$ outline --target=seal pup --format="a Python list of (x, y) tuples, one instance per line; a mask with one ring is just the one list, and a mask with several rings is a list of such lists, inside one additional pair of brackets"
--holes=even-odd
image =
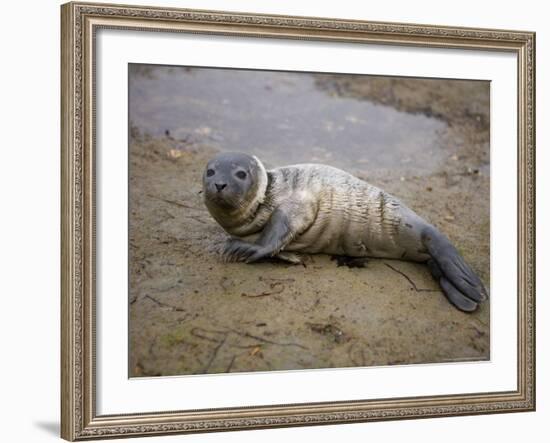
[(448, 299), (454, 306), (463, 311), (472, 312), (488, 297), (482, 281), (467, 264), (447, 237), (393, 196), (346, 172), (330, 166), (318, 164), (302, 164), (280, 167), (267, 171), (261, 161), (254, 156), (241, 153), (221, 153), (208, 162), (203, 175), (203, 194), (206, 207), (218, 224), (231, 236), (223, 250), (223, 260), (251, 263), (270, 257), (276, 257), (297, 264), (301, 261), (295, 253), (320, 253), (357, 257), (391, 258), (426, 263)]

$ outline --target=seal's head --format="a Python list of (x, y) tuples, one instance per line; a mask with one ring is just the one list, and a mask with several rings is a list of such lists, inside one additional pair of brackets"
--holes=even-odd
[(234, 153), (230, 152), (218, 154), (208, 162), (203, 175), (203, 191), (205, 203), (211, 214), (221, 223), (224, 216), (231, 216), (233, 220), (247, 216), (256, 209), (259, 204), (263, 202), (267, 185), (267, 173), (262, 163), (254, 156), (242, 153)]

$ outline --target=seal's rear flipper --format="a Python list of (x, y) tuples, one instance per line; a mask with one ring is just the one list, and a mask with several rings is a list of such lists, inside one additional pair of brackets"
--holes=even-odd
[(439, 282), (443, 291), (450, 302), (459, 309), (466, 312), (472, 312), (476, 310), (478, 306), (476, 302), (469, 298), (465, 296), (460, 292), (446, 279), (443, 276), (439, 281)]
[(468, 301), (463, 299), (468, 298), (475, 306), (488, 298), (487, 293), (482, 282), (472, 269), (468, 266), (456, 249), (445, 236), (432, 226), (428, 226), (422, 233), (422, 242), (433, 259), (427, 262), (434, 277), (439, 280), (442, 288), (451, 302), (460, 309), (470, 312), (475, 309)]
[(434, 279), (438, 281), (445, 295), (450, 302), (459, 309), (466, 312), (472, 312), (477, 309), (478, 305), (475, 301), (465, 296), (459, 291), (444, 277), (439, 267), (434, 260), (430, 259), (427, 263), (428, 267), (430, 270)]

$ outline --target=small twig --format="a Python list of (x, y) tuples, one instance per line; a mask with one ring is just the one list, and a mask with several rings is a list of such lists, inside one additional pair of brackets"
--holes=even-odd
[(302, 349), (306, 349), (307, 350), (308, 348), (302, 345), (295, 343), (282, 343), (273, 341), (257, 336), (254, 335), (247, 332), (240, 332), (240, 331), (229, 328), (229, 330), (237, 334), (238, 335), (243, 336), (249, 338), (251, 338), (267, 343), (280, 346), (293, 346), (298, 347)]
[(149, 356), (156, 357), (156, 352), (155, 354), (154, 350), (157, 349), (156, 342), (157, 344), (157, 340), (155, 337), (150, 344), (148, 350)]
[(247, 345), (229, 344), (228, 346), (240, 349), (247, 349), (254, 348), (262, 345), (260, 344), (262, 343), (252, 343), (254, 344)]
[[(203, 220), (196, 215), (185, 215), (186, 218), (190, 218), (198, 222), (203, 224), (207, 224), (207, 222)], [(195, 209), (194, 207), (193, 209)]]
[(413, 289), (417, 292), (439, 292), (438, 290), (432, 289), (418, 288), (412, 279), (409, 277), (403, 272), (395, 268), (387, 263), (384, 263), (385, 265), (394, 271), (401, 275), (412, 285)]
[(215, 347), (212, 355), (203, 371), (203, 373), (208, 373), (209, 370), (219, 351), (224, 344), (227, 338), (227, 334), (226, 336), (224, 336), (223, 340), (219, 342), (219, 344)]
[(207, 333), (222, 334), (227, 335), (227, 332), (225, 331), (208, 330), (197, 327), (194, 328), (189, 332), (194, 336), (201, 339), (216, 343), (220, 343), (221, 340), (209, 337), (198, 332), (199, 330)]
[(167, 203), (175, 205), (189, 209), (199, 210), (200, 211), (201, 209), (191, 206), (176, 200), (168, 199), (161, 197), (149, 194), (147, 194), (148, 197), (163, 201)]
[(162, 223), (169, 220), (177, 218), (167, 210), (165, 209), (163, 209), (163, 211), (165, 215), (159, 222), (160, 223)]
[(472, 318), (473, 322), (478, 322), (482, 327), (487, 328), (489, 327), (489, 325), (479, 319)]
[(246, 297), (252, 298), (263, 297), (278, 294), (283, 292), (285, 288), (284, 284), (280, 281), (275, 281), (269, 284), (269, 285), (272, 291), (264, 291), (258, 294), (251, 294), (241, 293), (241, 296)]
[[(220, 344), (221, 339), (212, 338), (202, 334), (202, 330), (206, 333), (217, 334), (224, 334), (224, 342), (227, 338), (228, 332), (232, 332), (239, 336), (243, 337), (250, 338), (257, 340), (261, 342), (281, 346), (293, 346), (308, 350), (308, 348), (302, 345), (295, 343), (284, 343), (272, 341), (246, 332), (242, 332), (233, 328), (225, 327), (224, 326), (225, 330), (209, 330), (198, 327), (194, 327), (190, 332), (193, 336), (212, 342)], [(258, 346), (258, 344), (248, 345), (242, 345), (228, 344), (232, 347), (245, 348), (249, 348), (253, 346)]]
[(257, 298), (269, 296), (281, 293), (284, 289), (284, 286), (282, 286), (281, 285), (280, 290), (276, 291), (268, 292), (270, 291), (265, 291), (261, 293), (257, 294), (251, 294), (241, 293), (242, 298), (243, 297), (252, 298)]
[(234, 354), (228, 366), (225, 371), (227, 373), (229, 373), (231, 370), (236, 358), (236, 354), (235, 356)]
[(272, 278), (274, 277), (269, 278), (265, 278), (261, 276), (260, 275), (259, 280), (264, 281), (270, 281), (276, 283), (291, 283), (295, 282), (295, 279), (293, 278)]
[(173, 306), (169, 304), (164, 303), (157, 300), (148, 294), (147, 293), (144, 297), (149, 299), (159, 306), (169, 308), (174, 311), (181, 312), (186, 312), (185, 309)]

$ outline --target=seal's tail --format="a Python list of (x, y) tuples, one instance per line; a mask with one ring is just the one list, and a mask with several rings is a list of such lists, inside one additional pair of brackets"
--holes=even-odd
[(457, 250), (452, 244), (448, 238), (431, 225), (422, 232), (422, 242), (431, 257), (427, 263), (434, 278), (439, 281), (441, 287), (450, 302), (462, 311), (471, 312), (477, 309), (479, 303), (480, 303), (488, 298), (487, 292), (481, 280), (475, 273), (466, 263)]

